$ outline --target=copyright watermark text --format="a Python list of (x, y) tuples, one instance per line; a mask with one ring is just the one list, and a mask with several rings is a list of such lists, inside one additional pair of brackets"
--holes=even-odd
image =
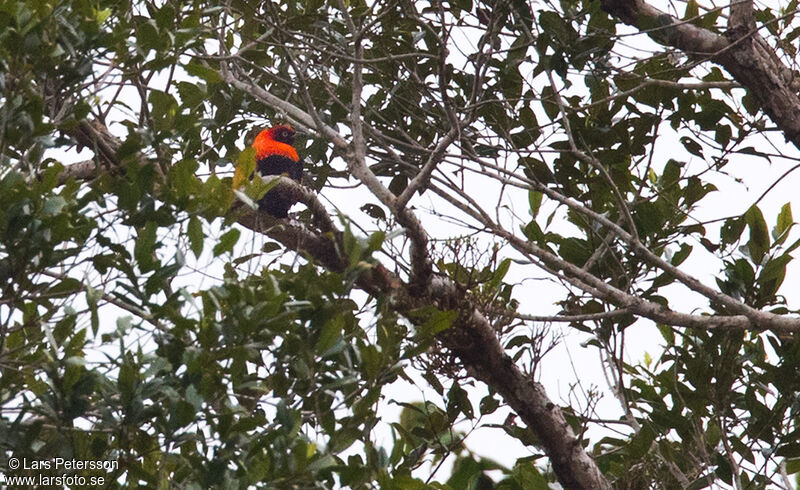
[(110, 472), (118, 470), (120, 464), (115, 460), (85, 460), (61, 458), (41, 459), (35, 459), (11, 457), (7, 461), (7, 474), (0, 474), (0, 482), (10, 487), (59, 486), (71, 488), (84, 487), (93, 487), (106, 484), (108, 480), (107, 475), (95, 474), (79, 474), (75, 472)]

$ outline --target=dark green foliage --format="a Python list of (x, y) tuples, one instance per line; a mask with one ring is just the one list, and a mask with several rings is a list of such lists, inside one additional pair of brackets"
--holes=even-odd
[[(697, 211), (738, 177), (728, 171), (739, 157), (766, 169), (776, 151), (758, 138), (766, 127), (755, 98), (731, 88), (680, 87), (685, 81), (727, 82), (723, 70), (668, 50), (630, 56), (617, 44), (632, 39), (595, 1), (566, 1), (537, 5), (522, 1), (384, 2), (306, 0), (285, 2), (11, 1), (0, 2), (0, 292), (0, 474), (13, 475), (8, 458), (117, 461), (118, 469), (78, 473), (105, 478), (105, 487), (218, 488), (545, 489), (556, 480), (544, 455), (543, 442), (509, 411), (497, 387), (481, 385), (438, 340), (475, 309), (492, 325), (509, 357), (537, 380), (573, 390), (554, 397), (586, 450), (617, 488), (702, 488), (715, 485), (768, 488), (785, 473), (799, 473), (798, 408), (800, 345), (793, 333), (656, 326), (661, 335), (644, 359), (631, 359), (624, 348), (626, 330), (654, 324), (591, 290), (602, 284), (656, 305), (711, 318), (737, 313), (709, 298), (687, 304), (675, 291), (685, 278), (648, 258), (633, 242), (687, 274), (706, 259), (700, 281), (753, 308), (787, 315), (794, 306), (786, 283), (798, 245), (790, 203), (778, 208), (732, 196), (713, 218), (697, 220)], [(340, 216), (338, 251), (347, 267), (336, 272), (236, 224), (235, 201), (257, 201), (269, 186), (257, 181), (240, 196), (231, 189), (231, 164), (253, 159), (243, 138), (250, 129), (297, 117), (257, 96), (255, 87), (306, 111), (350, 137), (357, 45), (364, 51), (361, 110), (370, 170), (395, 194), (402, 194), (458, 119), (464, 123), (432, 178), (409, 202), (428, 228), (434, 275), (449, 280), (469, 309), (432, 302), (397, 314), (397, 295), (370, 296), (358, 289), (358, 279), (379, 261), (407, 280), (408, 241), (388, 207), (373, 196), (358, 202), (363, 215)], [(569, 339), (603, 354), (622, 408), (615, 421), (594, 412), (598, 392), (579, 389), (582, 375), (547, 370), (549, 346), (540, 323), (515, 314), (554, 310), (538, 298), (552, 289)], [(307, 186), (322, 192), (355, 184), (325, 134), (298, 132), (297, 147), (308, 167)], [(756, 13), (785, 55), (795, 55), (797, 0), (777, 11), (762, 7)], [(528, 447), (507, 467), (486, 457), (493, 449), (470, 447), (469, 435), (476, 428)], [(722, 33), (726, 17), (688, 1), (683, 18), (694, 25)], [(61, 178), (73, 162), (93, 158), (93, 179)], [(563, 263), (520, 252), (497, 227)], [(393, 384), (421, 382), (426, 388), (404, 400), (390, 394)], [(594, 285), (557, 273), (568, 266), (591, 275)], [(671, 32), (654, 20), (649, 37), (668, 41)], [(225, 81), (228, 72), (253, 83), (250, 92)], [(453, 211), (442, 195), (486, 214)], [(87, 136), (86, 127), (102, 128), (115, 144)], [(314, 230), (306, 210), (296, 218)]]

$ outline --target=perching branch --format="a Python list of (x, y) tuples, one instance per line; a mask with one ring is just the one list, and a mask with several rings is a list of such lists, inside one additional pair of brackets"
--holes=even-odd
[[(430, 281), (427, 296), (421, 295), (412, 281), (404, 283), (379, 264), (360, 272), (356, 285), (370, 294), (387, 297), (398, 313), (411, 318), (411, 312), (419, 307), (437, 303), (441, 308), (453, 308), (460, 312), (458, 319), (441, 337), (444, 346), (457, 355), (468, 372), (497, 391), (535, 434), (549, 458), (560, 481), (565, 488), (594, 489), (610, 489), (610, 484), (602, 474), (592, 458), (588, 455), (558, 406), (549, 399), (543, 387), (520, 369), (506, 354), (488, 320), (450, 280), (441, 278)], [(278, 241), (288, 248), (306, 256), (317, 264), (339, 273), (352, 265), (340, 253), (342, 246), (336, 243), (340, 235), (315, 195), (290, 179), (283, 177), (271, 177), (281, 179), (275, 186), (287, 186), (295, 192), (295, 197), (308, 205), (323, 233), (314, 232), (299, 224), (274, 218), (255, 211), (241, 213), (236, 216), (239, 224)], [(111, 160), (115, 170), (124, 170), (120, 162)], [(97, 177), (102, 170), (96, 162), (96, 172), (91, 178)], [(74, 175), (79, 173), (68, 168), (63, 172)], [(410, 234), (423, 228), (411, 228)], [(404, 216), (414, 216), (403, 209)], [(90, 178), (82, 169), (80, 175)], [(428, 242), (419, 240), (416, 245)], [(82, 161), (81, 169), (87, 168)]]

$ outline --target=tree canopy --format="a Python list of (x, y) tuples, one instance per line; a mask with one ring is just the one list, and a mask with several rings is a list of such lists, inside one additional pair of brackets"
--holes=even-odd
[[(103, 478), (106, 487), (474, 489), (615, 488), (791, 488), (800, 466), (798, 431), (800, 348), (796, 270), (790, 267), (798, 241), (787, 184), (796, 179), (800, 145), (797, 0), (782, 5), (628, 0), (501, 1), (313, 0), (277, 2), (6, 0), (0, 3), (0, 471), (7, 478), (40, 474)], [(232, 188), (233, 167), (255, 165), (247, 133), (279, 122), (294, 125), (307, 173), (303, 186), (283, 177)], [(252, 205), (273, 185), (288, 189), (299, 201), (288, 221), (267, 216)], [(115, 461), (119, 465), (64, 471), (15, 463), (52, 460)], [(575, 362), (570, 374), (556, 352), (568, 343), (598, 363)], [(470, 442), (474, 431), (489, 432), (496, 448), (479, 448)], [(505, 447), (524, 447), (509, 465), (492, 456)], [(608, 385), (590, 384), (601, 364)]]

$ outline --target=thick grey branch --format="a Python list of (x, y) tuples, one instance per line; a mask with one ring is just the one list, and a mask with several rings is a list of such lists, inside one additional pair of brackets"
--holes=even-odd
[[(580, 440), (575, 434), (560, 408), (549, 399), (544, 388), (516, 366), (498, 341), (493, 328), (482, 314), (467, 302), (457, 308), (462, 312), (454, 326), (441, 334), (442, 343), (461, 359), (470, 374), (490, 386), (501, 395), (533, 432), (537, 437), (548, 456), (559, 481), (563, 487), (573, 489), (602, 489), (611, 488), (592, 458), (584, 450)], [(440, 304), (455, 306), (465, 301), (450, 280), (435, 278), (430, 289), (432, 298)]]
[(738, 32), (744, 35), (754, 30), (756, 26), (753, 11), (753, 5), (752, 0), (731, 0), (730, 5), (730, 13), (728, 25), (731, 32)]
[(346, 150), (348, 145), (335, 129), (323, 124), (318, 124), (311, 115), (291, 103), (286, 101), (255, 84), (243, 81), (231, 73), (223, 63), (223, 68), (220, 72), (222, 79), (236, 88), (255, 97), (260, 100), (281, 110), (308, 129), (315, 128), (318, 130), (340, 150)]
[(626, 23), (646, 31), (658, 42), (679, 49), (692, 56), (705, 57), (722, 66), (759, 101), (761, 107), (783, 133), (788, 141), (800, 148), (800, 97), (800, 81), (789, 68), (782, 63), (775, 52), (758, 33), (752, 20), (752, 11), (749, 0), (732, 2), (730, 21), (731, 30), (723, 36), (683, 21), (649, 5), (643, 0), (601, 0), (602, 9)]
[[(454, 198), (434, 184), (431, 189), (451, 204), (468, 214), (488, 228), (494, 235), (507, 240), (510, 245), (527, 256), (535, 258), (539, 266), (587, 293), (610, 302), (634, 314), (663, 324), (704, 329), (740, 329), (771, 330), (777, 332), (800, 331), (800, 317), (779, 315), (754, 309), (702, 284), (695, 278), (686, 274), (669, 264), (669, 272), (675, 271), (680, 274), (684, 282), (696, 286), (691, 289), (702, 289), (711, 298), (721, 297), (728, 303), (738, 306), (736, 310), (745, 313), (736, 315), (726, 316), (716, 315), (712, 316), (694, 315), (673, 311), (660, 304), (637, 297), (608, 284), (587, 271), (528, 241), (524, 240), (491, 221), (485, 214)], [(619, 236), (624, 237), (635, 247), (646, 248), (613, 223), (598, 215), (592, 219), (602, 220), (602, 224), (614, 229)], [(657, 259), (660, 264), (664, 261), (648, 250), (648, 257)], [(551, 192), (545, 187), (536, 190)], [(470, 201), (469, 197), (461, 195), (465, 200)]]
[[(409, 183), (397, 199), (396, 205), (398, 209), (405, 207), (414, 194), (428, 184), (431, 175), (436, 167), (441, 161), (447, 149), (458, 137), (460, 133), (460, 127), (456, 126), (450, 129), (447, 134), (443, 137), (429, 155), (427, 160), (420, 171)], [(456, 122), (457, 126), (460, 122)]]
[[(412, 281), (406, 285), (379, 264), (363, 270), (357, 280), (358, 286), (369, 293), (397, 299), (391, 303), (401, 315), (409, 316), (411, 311), (421, 306), (437, 303), (442, 308), (453, 308), (461, 312), (458, 319), (442, 338), (443, 344), (461, 359), (468, 372), (500, 393), (509, 405), (536, 435), (549, 458), (560, 481), (565, 488), (588, 489), (605, 489), (611, 487), (591, 457), (586, 453), (560, 408), (549, 399), (543, 387), (518, 368), (505, 353), (493, 329), (483, 314), (447, 279), (429, 281), (428, 296), (420, 295)], [(291, 221), (277, 219), (254, 210), (238, 214), (237, 219), (239, 224), (277, 240), (289, 249), (305, 255), (319, 265), (336, 272), (342, 272), (352, 265), (339, 253), (342, 247), (337, 243), (341, 236), (314, 194), (286, 177), (271, 177), (281, 179), (275, 186), (286, 186), (295, 193), (295, 197), (311, 208), (323, 233), (317, 233)], [(412, 213), (402, 210), (398, 215), (413, 220), (405, 225), (410, 234), (425, 232)], [(416, 248), (427, 243), (424, 236), (412, 238)], [(124, 169), (117, 161), (108, 161), (117, 168)], [(88, 179), (96, 176), (83, 175)], [(83, 161), (80, 168), (86, 168)], [(100, 170), (96, 163), (95, 170)]]

